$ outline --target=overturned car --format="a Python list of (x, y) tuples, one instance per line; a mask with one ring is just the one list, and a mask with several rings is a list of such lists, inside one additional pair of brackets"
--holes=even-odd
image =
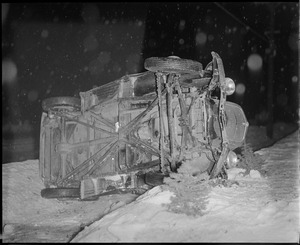
[(42, 192), (43, 197), (61, 197), (73, 195), (78, 195), (82, 199), (101, 194), (113, 189), (133, 189), (139, 187), (139, 176), (150, 171), (166, 175), (171, 172), (175, 172), (183, 164), (191, 164), (197, 168), (194, 174), (206, 172), (212, 178), (218, 177), (229, 168), (235, 165), (237, 160), (233, 150), (242, 145), (248, 128), (248, 122), (241, 107), (234, 103), (226, 101), (226, 96), (231, 95), (235, 90), (235, 85), (232, 79), (225, 77), (224, 67), (221, 59), (217, 53), (212, 52), (212, 61), (203, 69), (202, 64), (196, 61), (171, 56), (163, 58), (159, 57), (152, 57), (145, 60), (144, 66), (147, 71), (142, 73), (123, 76), (119, 79), (85, 92), (80, 92), (80, 98), (70, 97), (54, 97), (46, 99), (42, 102), (43, 112), (41, 120), (39, 165), (40, 175), (46, 188)]

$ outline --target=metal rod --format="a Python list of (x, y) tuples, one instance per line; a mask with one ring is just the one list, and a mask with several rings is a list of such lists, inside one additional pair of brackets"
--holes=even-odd
[(219, 3), (215, 2), (213, 3), (220, 8), (234, 19), (242, 25), (244, 26), (251, 31), (256, 35), (262, 39), (263, 40), (267, 42), (269, 42), (267, 37), (264, 36), (256, 31), (248, 25), (243, 22), (230, 12), (221, 5)]
[(96, 130), (101, 131), (107, 134), (112, 135), (119, 135), (116, 133), (110, 132), (106, 130), (99, 128), (93, 125), (91, 125), (85, 122), (83, 122), (74, 118), (69, 117), (64, 114), (65, 113), (57, 112), (53, 112), (57, 115), (61, 117), (63, 117), (71, 121), (73, 121), (88, 127), (92, 128)]
[(170, 74), (168, 78), (167, 87), (167, 112), (168, 116), (167, 117), (168, 121), (169, 137), (170, 152), (171, 160), (171, 169), (174, 170), (176, 169), (176, 163), (174, 157), (174, 144), (175, 136), (174, 125), (173, 110), (172, 106), (173, 96), (173, 81), (174, 75), (172, 74)]
[[(147, 108), (146, 110), (141, 113), (129, 123), (123, 128), (118, 132), (121, 134), (125, 135), (127, 134), (137, 126), (140, 122), (147, 114), (150, 111), (158, 104), (158, 95)], [(166, 93), (166, 89), (165, 88), (162, 92), (162, 96), (163, 95)]]
[(163, 119), (162, 100), (162, 92), (161, 88), (162, 84), (162, 78), (163, 74), (158, 72), (154, 75), (156, 75), (157, 91), (158, 97), (159, 117), (160, 133), (160, 150), (161, 168), (162, 172), (165, 172), (165, 163), (163, 147), (164, 143), (164, 139), (163, 124)]
[(189, 116), (187, 112), (187, 107), (182, 93), (181, 88), (178, 81), (178, 76), (175, 76), (175, 86), (178, 93), (179, 102), (181, 111), (181, 117), (184, 122), (182, 126), (182, 133), (183, 133), (182, 137), (182, 141), (181, 145), (183, 149), (184, 152), (186, 148), (189, 140), (189, 135), (192, 142), (194, 146), (195, 144), (194, 139), (192, 135), (192, 132), (190, 128)]
[[(60, 156), (61, 158), (61, 169), (62, 177), (63, 179), (66, 175), (66, 160), (67, 156), (66, 152), (62, 152)], [(66, 125), (65, 118), (61, 117), (61, 141), (63, 144), (66, 143)]]
[(59, 181), (59, 184), (64, 182), (65, 181), (70, 177), (76, 174), (82, 170), (89, 166), (89, 164), (88, 163), (96, 158), (99, 153), (108, 146), (110, 146), (114, 143), (118, 141), (118, 138), (116, 138), (116, 140), (108, 144), (99, 150), (90, 157), (83, 162), (79, 165), (71, 172), (70, 172), (63, 178)]
[(117, 137), (107, 137), (105, 138), (101, 138), (87, 141), (83, 141), (76, 143), (71, 144), (69, 143), (65, 143), (57, 144), (56, 146), (56, 150), (59, 151), (70, 151), (77, 148), (88, 145), (89, 146), (91, 146), (104, 143), (108, 143), (115, 139)]
[(94, 112), (90, 111), (90, 112), (92, 116), (93, 117), (100, 122), (107, 126), (113, 130), (115, 130), (115, 126), (114, 123), (104, 118), (99, 115), (95, 114)]
[(118, 147), (118, 143), (120, 142), (117, 141), (112, 145), (111, 146), (98, 161), (90, 170), (86, 173), (87, 175), (92, 173), (92, 172), (96, 170), (96, 168), (100, 167), (100, 166), (107, 158), (108, 157), (113, 153), (115, 152), (115, 148)]

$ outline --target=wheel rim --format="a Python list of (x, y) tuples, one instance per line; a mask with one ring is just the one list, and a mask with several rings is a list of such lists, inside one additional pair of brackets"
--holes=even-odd
[(62, 110), (73, 111), (77, 111), (81, 109), (81, 102), (79, 98), (73, 97), (52, 97), (45, 99), (42, 103), (42, 107), (44, 111), (55, 110)]
[(154, 72), (177, 73), (175, 74), (199, 74), (203, 72), (202, 68), (202, 64), (196, 61), (186, 59), (182, 59), (173, 57), (152, 57), (146, 59), (144, 65), (145, 69)]

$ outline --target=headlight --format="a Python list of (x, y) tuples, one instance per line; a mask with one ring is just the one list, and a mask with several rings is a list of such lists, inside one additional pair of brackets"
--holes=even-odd
[(227, 95), (232, 95), (235, 91), (235, 85), (234, 81), (230, 78), (226, 77), (225, 80), (225, 91)]
[(229, 168), (233, 168), (236, 167), (236, 166), (238, 162), (239, 161), (237, 156), (235, 152), (231, 151), (230, 151), (227, 156), (227, 157), (226, 161)]

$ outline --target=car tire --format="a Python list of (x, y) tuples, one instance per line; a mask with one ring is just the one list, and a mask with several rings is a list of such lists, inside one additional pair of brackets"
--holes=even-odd
[(148, 70), (154, 72), (163, 72), (167, 73), (184, 74), (194, 74), (196, 75), (202, 73), (203, 68), (201, 63), (191, 60), (172, 57), (150, 57), (152, 58), (147, 58), (144, 63), (144, 67)]
[(56, 198), (80, 198), (80, 188), (46, 188), (41, 190), (41, 195), (42, 197), (47, 199)]
[(42, 106), (43, 110), (47, 112), (49, 109), (56, 110), (64, 109), (73, 111), (76, 110), (80, 110), (81, 108), (81, 101), (79, 98), (73, 97), (51, 97), (42, 101)]

